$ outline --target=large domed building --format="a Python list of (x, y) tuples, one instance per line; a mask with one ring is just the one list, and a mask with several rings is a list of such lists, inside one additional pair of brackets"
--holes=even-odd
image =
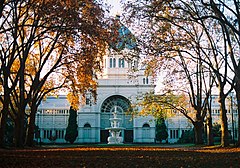
[[(78, 136), (75, 143), (106, 143), (109, 136), (109, 129), (111, 126), (111, 120), (113, 116), (113, 112), (116, 112), (120, 121), (121, 135), (123, 143), (155, 143), (155, 122), (153, 116), (133, 116), (129, 111), (131, 104), (137, 101), (137, 97), (147, 92), (154, 91), (155, 85), (151, 76), (145, 76), (144, 70), (139, 64), (139, 55), (135, 52), (137, 46), (135, 40), (135, 38), (129, 29), (120, 22), (119, 18), (117, 18), (118, 24), (118, 35), (115, 41), (111, 42), (109, 49), (103, 60), (103, 72), (98, 75), (97, 100), (95, 103), (93, 100), (93, 96), (87, 92), (85, 105), (80, 108), (77, 112)], [(54, 96), (50, 97), (43, 101), (39, 107), (36, 117), (36, 124), (39, 128), (40, 136), (36, 137), (36, 140), (44, 143), (66, 143), (65, 138), (66, 130), (68, 123), (70, 105), (67, 100), (67, 96), (62, 95), (57, 97)], [(192, 129), (192, 124), (189, 123), (188, 120), (179, 113), (174, 112), (175, 116), (169, 118), (165, 121), (168, 131), (168, 142), (173, 143), (177, 141), (185, 131)]]
[[(109, 132), (106, 128), (110, 128), (110, 123), (109, 119), (112, 117), (112, 113), (116, 106), (118, 116), (121, 120), (120, 124), (121, 128), (125, 128), (120, 132), (124, 143), (153, 143), (155, 140), (155, 122), (151, 116), (145, 117), (135, 117), (130, 114), (128, 109), (130, 108), (131, 102), (135, 101), (136, 97), (146, 92), (153, 91), (155, 86), (151, 77), (144, 75), (144, 69), (131, 73), (131, 69), (138, 69), (138, 56), (129, 58), (128, 55), (124, 55), (123, 53), (130, 53), (130, 50), (134, 49), (136, 45), (134, 37), (128, 28), (119, 22), (120, 24), (117, 41), (111, 44), (107, 54), (104, 58), (103, 65), (103, 73), (98, 75), (97, 102), (93, 103), (91, 94), (87, 94), (86, 100), (86, 104), (79, 109), (77, 114), (78, 132), (78, 136), (75, 142), (78, 143), (106, 143)], [(41, 141), (47, 143), (51, 142), (51, 140), (57, 143), (62, 143), (66, 142), (64, 138), (68, 121), (70, 106), (65, 96), (60, 96), (56, 97), (49, 97), (41, 103), (36, 118), (36, 124), (40, 129), (40, 133)]]

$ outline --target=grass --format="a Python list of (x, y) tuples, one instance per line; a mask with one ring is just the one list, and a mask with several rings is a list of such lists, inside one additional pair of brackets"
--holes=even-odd
[(184, 168), (195, 167), (199, 168), (203, 167), (206, 168), (210, 167), (215, 168), (221, 167), (222, 168), (240, 168), (240, 148), (221, 148), (217, 146), (213, 147), (207, 147), (188, 145), (150, 145), (152, 144), (142, 145), (137, 144), (131, 145), (112, 145), (112, 146), (101, 144), (99, 145), (73, 145), (75, 146), (64, 145), (60, 147), (56, 146), (44, 146), (36, 148), (20, 149), (0, 149), (0, 167), (22, 167), (26, 168), (41, 167), (66, 167), (103, 168), (107, 167), (114, 168), (133, 168), (137, 167), (150, 168), (160, 167), (173, 168)]

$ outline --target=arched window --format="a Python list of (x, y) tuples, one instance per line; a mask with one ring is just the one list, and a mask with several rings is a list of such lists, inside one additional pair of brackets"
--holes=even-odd
[(110, 58), (110, 68), (114, 67), (113, 66), (113, 60), (114, 59)]
[[(101, 112), (106, 113), (113, 112), (111, 111), (116, 105), (118, 108), (118, 113), (121, 112), (121, 113), (124, 112), (124, 113), (128, 111), (130, 107), (130, 101), (124, 97), (122, 96), (115, 95), (113, 96), (112, 96), (106, 99), (103, 103), (101, 108)], [(121, 109), (123, 110), (120, 110)]]
[(91, 125), (88, 123), (87, 122), (84, 126), (84, 128), (91, 128)]
[(144, 125), (143, 123), (143, 128), (149, 128), (150, 127), (149, 124), (145, 123)]
[(145, 84), (145, 78), (143, 78), (143, 84)]
[(117, 59), (113, 58), (113, 68), (117, 67), (116, 66), (116, 60)]
[(146, 84), (148, 84), (148, 77), (146, 77)]
[(110, 127), (110, 123), (109, 120), (112, 115), (112, 111), (113, 113), (116, 107), (117, 113), (117, 117), (122, 119), (123, 120), (119, 123), (126, 128), (132, 129), (133, 127), (133, 121), (131, 120), (132, 116), (127, 113), (130, 111), (131, 111), (131, 102), (126, 98), (122, 96), (118, 95), (114, 95), (109, 97), (102, 103), (101, 110), (101, 128), (105, 128)]
[(125, 64), (124, 66), (124, 59), (123, 58), (119, 58), (119, 63), (118, 61), (119, 65), (118, 64), (119, 68), (124, 68)]
[(84, 126), (84, 132), (83, 136), (84, 134), (84, 139), (89, 139), (91, 136), (91, 125), (88, 123), (87, 122)]
[(142, 130), (142, 136), (145, 140), (145, 138), (150, 138), (150, 125), (146, 123), (144, 125), (143, 123)]

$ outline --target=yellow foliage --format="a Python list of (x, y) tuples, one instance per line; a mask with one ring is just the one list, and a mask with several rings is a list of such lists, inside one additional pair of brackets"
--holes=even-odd
[[(85, 94), (87, 91), (92, 93), (93, 97), (96, 98), (97, 83), (95, 73), (101, 71), (101, 63), (106, 51), (109, 34), (104, 18), (104, 9), (100, 2), (85, 0), (81, 1), (77, 0), (33, 0), (31, 1), (19, 1), (14, 3), (13, 10), (16, 10), (16, 18), (19, 22), (16, 23), (13, 21), (12, 29), (16, 29), (17, 38), (16, 40), (17, 46), (15, 50), (17, 59), (13, 63), (11, 67), (11, 73), (13, 80), (20, 69), (20, 58), (24, 71), (24, 76), (25, 84), (24, 88), (27, 95), (31, 97), (31, 88), (35, 91), (40, 91), (39, 95), (43, 93), (53, 94), (57, 93), (54, 90), (48, 93), (52, 89), (58, 87), (62, 87), (69, 92), (68, 99), (72, 107), (76, 110), (82, 102), (85, 102)], [(6, 39), (5, 35), (0, 35), (0, 42)], [(7, 50), (12, 50), (11, 46), (7, 46)], [(19, 94), (19, 88), (16, 88), (16, 93)], [(11, 30), (6, 36), (15, 31)], [(10, 41), (8, 43), (12, 45), (14, 43)], [(32, 87), (43, 87), (38, 89)], [(11, 23), (10, 18), (8, 24)], [(0, 87), (0, 92), (3, 90)], [(34, 96), (39, 93), (34, 94)]]
[[(143, 97), (138, 98), (138, 99), (137, 103), (133, 104), (131, 108), (135, 109), (134, 113), (135, 115), (146, 116), (151, 115), (155, 117), (156, 118), (166, 118), (170, 117), (174, 115), (173, 110), (178, 112), (185, 113), (191, 112), (191, 109), (186, 95), (175, 95), (171, 93), (168, 93), (164, 95), (156, 95), (152, 93), (147, 93), (142, 96)], [(140, 112), (137, 111), (140, 109)]]
[(19, 59), (15, 59), (11, 67), (11, 72), (14, 74), (16, 74), (18, 71), (20, 67), (20, 63)]
[(79, 94), (75, 94), (71, 92), (69, 94), (68, 92), (67, 98), (70, 104), (70, 107), (71, 105), (74, 110), (78, 110), (79, 106), (80, 102), (79, 104), (79, 98), (80, 100)]

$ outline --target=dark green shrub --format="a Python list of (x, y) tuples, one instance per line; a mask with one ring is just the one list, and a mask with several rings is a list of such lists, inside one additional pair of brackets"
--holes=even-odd
[(194, 131), (192, 130), (186, 130), (188, 131), (184, 131), (184, 133), (183, 133), (178, 141), (178, 143), (194, 143)]
[(76, 139), (78, 135), (78, 131), (77, 118), (77, 111), (75, 110), (71, 107), (70, 108), (70, 112), (69, 110), (70, 115), (69, 116), (68, 125), (66, 129), (66, 131), (65, 140), (71, 143), (72, 145)]

